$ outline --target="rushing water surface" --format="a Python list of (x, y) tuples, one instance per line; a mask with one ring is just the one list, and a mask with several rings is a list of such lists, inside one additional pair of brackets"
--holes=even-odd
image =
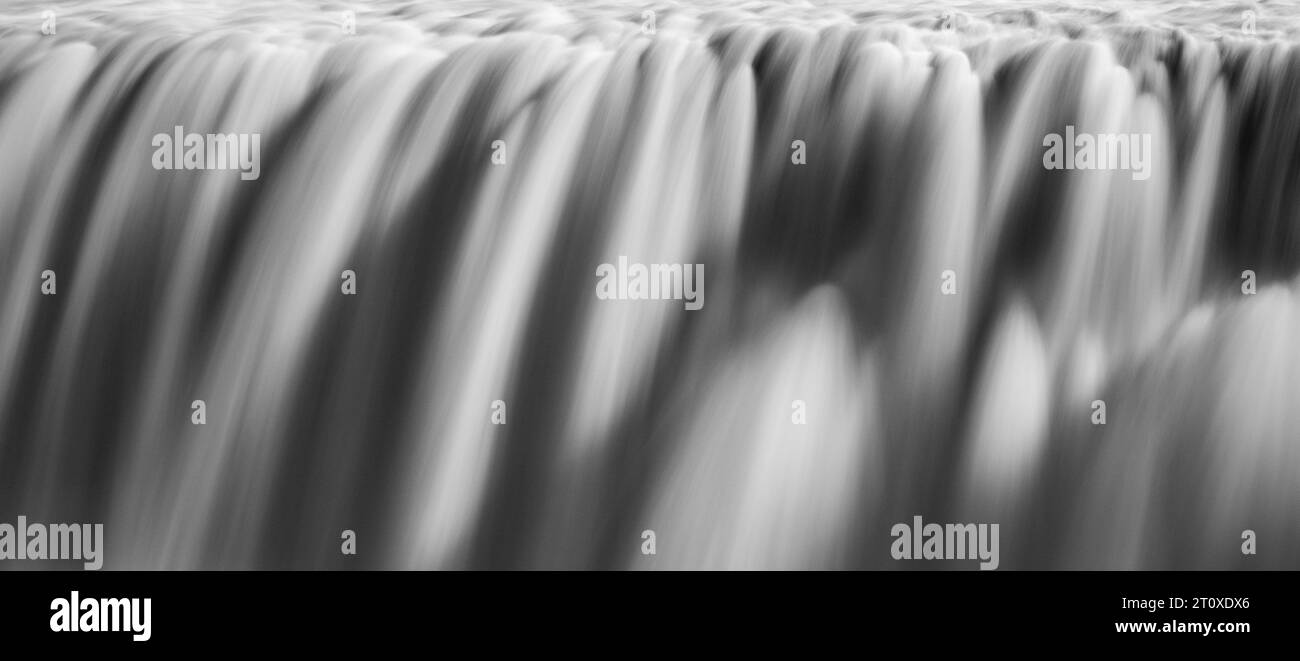
[[(16, 1), (0, 8), (0, 520), (104, 522), (107, 568), (913, 568), (890, 557), (890, 525), (913, 520), (999, 523), (1002, 568), (1296, 568), (1300, 471), (1300, 10), (1272, 3), (472, 2), (57, 2), (55, 35), (41, 34), (43, 2)], [(672, 301), (604, 301), (595, 296), (597, 266), (623, 256), (644, 263), (704, 264), (703, 309)], [(260, 135), (260, 176), (152, 168), (155, 134), (195, 131)], [(1124, 171), (1046, 170), (1043, 137), (1064, 130), (1150, 135), (1149, 179)], [(356, 531), (358, 555), (340, 553), (342, 530)], [(1242, 555), (1242, 531), (1257, 533), (1259, 555)], [(642, 555), (642, 530), (656, 532), (656, 555)], [(192, 400), (205, 401), (206, 425), (192, 425)], [(341, 293), (342, 271), (356, 273), (356, 295)], [(1243, 270), (1257, 274), (1257, 294), (1243, 295)], [(42, 294), (44, 270), (57, 274), (57, 294)], [(1106, 402), (1106, 425), (1093, 424), (1095, 400)], [(791, 162), (795, 140), (804, 141), (806, 164)], [(955, 274), (955, 295), (942, 294), (943, 272)], [(341, 28), (346, 10), (355, 10), (355, 35)]]

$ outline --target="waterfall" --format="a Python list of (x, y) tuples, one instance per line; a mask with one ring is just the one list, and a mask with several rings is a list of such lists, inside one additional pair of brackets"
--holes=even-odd
[[(419, 2), (13, 1), (0, 11), (0, 521), (102, 522), (106, 569), (589, 568), (935, 568), (891, 558), (891, 525), (914, 520), (1000, 524), (1003, 569), (1295, 568), (1300, 546), (1300, 268), (1300, 10), (1209, 2), (1171, 11), (1161, 2), (989, 2), (952, 11), (939, 2)], [(635, 299), (636, 273), (649, 273), (657, 295)], [(356, 555), (340, 552), (345, 530), (354, 535)], [(1242, 553), (1247, 530), (1259, 552)]]

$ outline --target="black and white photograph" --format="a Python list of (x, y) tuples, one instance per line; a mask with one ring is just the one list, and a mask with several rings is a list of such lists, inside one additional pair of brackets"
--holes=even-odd
[(1290, 619), (1300, 560), (1300, 2), (1271, 0), (0, 0), (0, 587), (3, 637), (135, 652), (179, 643), (195, 650), (179, 595), (207, 593), (209, 610), (276, 619), (273, 594), (329, 594), (337, 617), (375, 617), (393, 588), (517, 602), (526, 592), (635, 609), (635, 590), (673, 591), (660, 609), (690, 608), (692, 586), (725, 583), (732, 616), (771, 598), (774, 618), (803, 609), (774, 585), (816, 591), (797, 600), (830, 608), (834, 584), (901, 604), (962, 600), (971, 622), (943, 610), (921, 625), (899, 605), (872, 626), (939, 636), (978, 624), (991, 641), (1019, 640), (1009, 624), (1056, 622), (1054, 636), (1120, 645), (1217, 642), (1245, 651)]

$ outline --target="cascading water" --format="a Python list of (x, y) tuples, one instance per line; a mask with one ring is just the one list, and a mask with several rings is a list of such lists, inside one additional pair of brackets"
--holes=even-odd
[[(106, 568), (909, 568), (891, 557), (891, 525), (924, 519), (1000, 524), (1002, 568), (1295, 568), (1300, 541), (1292, 510), (1300, 498), (1300, 96), (1299, 11), (1267, 7), (1244, 35), (1241, 7), (1224, 2), (1171, 10), (1162, 3), (1053, 3), (1033, 12), (995, 1), (950, 14), (943, 5), (776, 2), (651, 4), (412, 2), (61, 2), (45, 35), (46, 3), (18, 0), (0, 10), (0, 520), (103, 522)], [(702, 266), (696, 310), (677, 300), (602, 300), (598, 270), (620, 262)], [(1148, 137), (1145, 171), (1045, 168), (1045, 136), (1067, 132)], [(187, 133), (258, 136), (257, 170), (185, 169)], [(340, 531), (355, 531), (358, 554), (340, 554)], [(1244, 530), (1260, 539), (1256, 556), (1241, 553)], [(644, 555), (643, 531), (654, 531), (656, 554)]]

